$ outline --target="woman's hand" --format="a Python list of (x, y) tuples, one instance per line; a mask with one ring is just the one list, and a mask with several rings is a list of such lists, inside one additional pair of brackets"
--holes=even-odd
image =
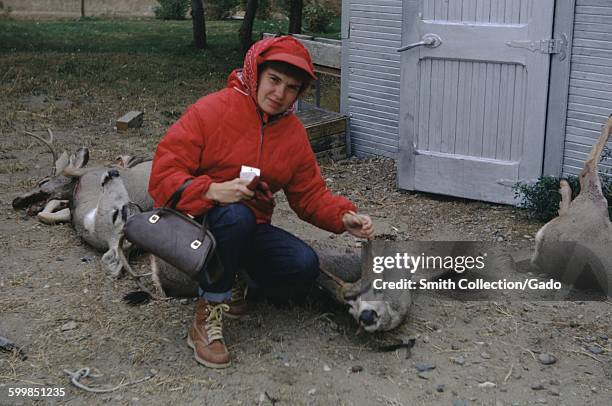
[(342, 221), (347, 232), (356, 237), (363, 238), (372, 239), (374, 234), (373, 225), (371, 218), (367, 215), (358, 214), (352, 211), (349, 211), (342, 216)]
[(230, 181), (218, 183), (211, 183), (204, 197), (218, 202), (222, 204), (228, 204), (250, 199), (254, 197), (255, 192), (247, 187), (251, 180), (236, 178)]

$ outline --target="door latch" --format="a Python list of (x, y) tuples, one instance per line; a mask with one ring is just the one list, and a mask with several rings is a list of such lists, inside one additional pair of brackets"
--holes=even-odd
[(567, 55), (568, 39), (566, 34), (562, 34), (560, 38), (533, 41), (525, 40), (515, 40), (506, 42), (507, 46), (518, 48), (523, 48), (533, 52), (538, 52), (546, 54), (559, 54), (559, 60), (564, 60)]

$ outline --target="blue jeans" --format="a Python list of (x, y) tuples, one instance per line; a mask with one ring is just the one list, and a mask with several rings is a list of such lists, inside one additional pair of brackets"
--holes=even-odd
[(208, 212), (207, 217), (209, 228), (216, 240), (216, 249), (224, 268), (223, 276), (213, 284), (207, 284), (205, 278), (200, 278), (200, 296), (215, 302), (219, 302), (231, 299), (231, 290), (238, 272), (241, 268), (246, 270), (250, 277), (265, 293), (273, 295), (283, 292), (305, 292), (312, 286), (319, 273), (319, 260), (313, 249), (304, 242), (290, 233), (270, 224), (257, 224), (254, 213), (245, 205), (238, 203), (215, 207)]

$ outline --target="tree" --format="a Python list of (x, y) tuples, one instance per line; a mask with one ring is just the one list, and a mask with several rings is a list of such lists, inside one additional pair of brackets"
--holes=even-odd
[(303, 0), (290, 0), (289, 30), (288, 28), (289, 33), (294, 34), (301, 34), (302, 20)]
[(239, 31), (239, 37), (241, 48), (244, 55), (253, 43), (252, 39), (252, 35), (253, 25), (258, 5), (258, 0), (248, 0), (246, 8), (245, 16)]
[(202, 0), (191, 0), (191, 11), (193, 26), (193, 32), (194, 46), (198, 49), (202, 49), (206, 48), (207, 44), (205, 24), (204, 8)]

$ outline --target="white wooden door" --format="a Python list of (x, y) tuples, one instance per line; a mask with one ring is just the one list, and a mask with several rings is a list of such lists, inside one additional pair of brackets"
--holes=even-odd
[(398, 181), (401, 188), (502, 203), (514, 203), (513, 184), (519, 181), (535, 180), (541, 175), (543, 158), (550, 54), (545, 53), (552, 31), (554, 0), (403, 0), (403, 45), (417, 43), (430, 34), (439, 37), (441, 43), (437, 47), (419, 46), (402, 52), (400, 130), (399, 138)]

